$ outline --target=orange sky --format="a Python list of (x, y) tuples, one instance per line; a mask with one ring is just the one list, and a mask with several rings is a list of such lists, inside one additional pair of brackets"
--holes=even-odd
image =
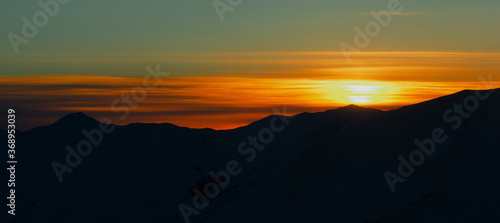
[[(121, 94), (130, 94), (133, 88), (142, 85), (142, 77), (71, 75), (13, 77), (9, 76), (0, 77), (0, 98), (4, 106), (8, 105), (17, 109), (25, 116), (22, 126), (26, 129), (39, 125), (51, 123), (67, 113), (81, 111), (96, 118), (110, 118), (116, 124), (126, 124), (134, 122), (151, 122), (155, 123), (168, 122), (182, 126), (201, 128), (225, 129), (238, 127), (272, 114), (272, 109), (287, 106), (290, 114), (321, 111), (351, 104), (387, 110), (449, 94), (465, 89), (483, 89), (500, 87), (500, 82), (495, 82), (495, 71), (498, 71), (500, 54), (490, 53), (406, 52), (370, 52), (361, 54), (350, 64), (346, 64), (339, 52), (280, 52), (254, 53), (233, 53), (230, 60), (227, 54), (213, 55), (209, 61), (200, 62), (197, 56), (186, 57), (190, 64), (222, 63), (227, 69), (219, 75), (189, 75), (177, 76), (173, 73), (162, 80), (158, 87), (148, 90), (145, 100), (137, 102), (137, 107), (130, 107), (121, 100)], [(118, 119), (124, 112), (113, 112), (110, 104), (117, 99), (121, 101), (114, 107), (125, 106), (130, 109), (130, 115), (124, 120)], [(479, 81), (480, 76), (486, 78), (491, 73), (493, 82), (486, 86)], [(162, 70), (168, 71), (168, 67), (162, 65)], [(235, 62), (242, 66), (233, 66)]]

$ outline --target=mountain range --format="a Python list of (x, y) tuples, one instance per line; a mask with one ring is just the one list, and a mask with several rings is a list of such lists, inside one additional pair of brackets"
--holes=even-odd
[(17, 133), (17, 179), (16, 223), (31, 222), (75, 223), (84, 222), (253, 222), (354, 222), (500, 222), (500, 88), (482, 91), (468, 90), (390, 111), (382, 111), (353, 105), (316, 113), (303, 113), (291, 116), (273, 115), (239, 128), (228, 130), (192, 129), (169, 124), (147, 124), (135, 123), (124, 126), (106, 125), (82, 113), (71, 113), (52, 124)]

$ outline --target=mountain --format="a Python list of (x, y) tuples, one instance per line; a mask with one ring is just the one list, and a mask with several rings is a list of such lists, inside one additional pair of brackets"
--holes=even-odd
[[(390, 111), (381, 111), (352, 105), (319, 113), (303, 113), (289, 117), (273, 115), (234, 130), (191, 129), (168, 124), (130, 124), (125, 126), (105, 125), (82, 113), (69, 114), (53, 124), (18, 134), (17, 200), (16, 222), (185, 222), (185, 218), (192, 222), (500, 222), (500, 161), (500, 115), (500, 90), (487, 91), (465, 91)], [(66, 170), (59, 178), (54, 170), (54, 165), (58, 171)]]

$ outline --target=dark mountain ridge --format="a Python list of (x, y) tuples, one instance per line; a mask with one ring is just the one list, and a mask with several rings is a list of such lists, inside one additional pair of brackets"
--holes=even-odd
[[(84, 147), (81, 141), (91, 141), (82, 131), (90, 132), (101, 127), (98, 121), (81, 113), (73, 113), (48, 126), (38, 127), (18, 135), (18, 159), (23, 161), (19, 168), (19, 191), (23, 192), (18, 201), (19, 222), (184, 222), (184, 217), (179, 208), (180, 203), (193, 207), (193, 188), (204, 187), (211, 179), (209, 173), (225, 170), (229, 161), (237, 161), (242, 172), (231, 178), (229, 184), (198, 213), (189, 216), (190, 222), (460, 222), (499, 222), (500, 194), (500, 165), (498, 161), (500, 145), (500, 91), (480, 91), (481, 94), (491, 93), (487, 99), (479, 101), (477, 108), (454, 129), (456, 121), (445, 121), (442, 114), (476, 95), (476, 91), (465, 91), (390, 111), (363, 108), (353, 105), (317, 113), (303, 113), (289, 117), (273, 115), (233, 130), (191, 129), (168, 124), (131, 124), (124, 126), (109, 125), (114, 131), (103, 133), (101, 143), (96, 143), (77, 165), (71, 166), (67, 163), (68, 151)], [(441, 128), (448, 138), (442, 143), (436, 143), (436, 150), (402, 182), (398, 182), (393, 193), (383, 175), (388, 171), (398, 175), (399, 156), (409, 160), (409, 154), (419, 149), (414, 140), (432, 139), (432, 131)], [(63, 174), (60, 183), (53, 167), (55, 162), (68, 166), (72, 170)], [(250, 141), (256, 139), (261, 148)], [(99, 134), (89, 134), (96, 139)], [(458, 115), (450, 112), (451, 117)]]

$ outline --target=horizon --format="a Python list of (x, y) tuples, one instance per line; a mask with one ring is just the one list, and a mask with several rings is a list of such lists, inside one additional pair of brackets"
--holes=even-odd
[[(93, 119), (98, 122), (106, 124), (110, 124), (118, 126), (126, 126), (132, 124), (169, 124), (174, 125), (181, 128), (200, 129), (209, 129), (217, 131), (231, 130), (247, 126), (251, 124), (259, 121), (268, 117), (275, 115), (282, 115), (288, 117), (294, 116), (307, 113), (321, 113), (354, 106), (355, 107), (365, 109), (375, 109), (379, 111), (384, 112), (394, 111), (399, 109), (405, 107), (421, 104), (448, 96), (458, 94), (462, 92), (473, 91), (478, 91), (476, 90), (484, 91), (499, 90), (500, 88), (486, 88), (482, 89), (464, 89), (454, 93), (450, 94), (444, 95), (415, 103), (389, 109), (385, 110), (370, 106), (366, 106), (355, 104), (351, 104), (338, 107), (333, 107), (329, 109), (316, 111), (304, 111), (296, 113), (291, 113), (285, 110), (286, 114), (274, 114), (270, 113), (242, 125), (229, 128), (217, 129), (219, 128), (213, 128), (209, 126), (205, 127), (194, 127), (184, 126), (169, 122), (135, 122), (121, 123), (105, 122), (111, 117), (95, 117), (85, 112), (73, 112), (67, 113), (52, 121), (48, 123), (31, 127), (25, 130), (19, 129), (24, 132), (32, 131), (34, 128), (48, 126), (53, 124), (59, 121), (68, 116), (72, 115), (81, 114), (85, 116)], [(1, 130), (5, 131), (5, 129), (1, 128), (0, 129)]]
[[(4, 33), (0, 49), (0, 99), (0, 109), (17, 108), (23, 117), (18, 127), (23, 129), (48, 123), (66, 113), (82, 111), (97, 117), (109, 117), (116, 124), (139, 122), (168, 122), (187, 127), (225, 129), (238, 127), (271, 113), (274, 107), (288, 106), (292, 113), (320, 111), (351, 104), (388, 110), (472, 88), (481, 83), (479, 78), (497, 74), (500, 69), (500, 31), (491, 28), (500, 17), (495, 9), (500, 2), (482, 0), (477, 2), (461, 1), (432, 2), (424, 1), (365, 1), (361, 4), (344, 1), (324, 1), (304, 2), (296, 0), (272, 2), (261, 0), (252, 1), (172, 2), (158, 0), (109, 2), (90, 0), (84, 3), (56, 0), (36, 3), (17, 1), (3, 3), (5, 7), (0, 7), (0, 33)], [(500, 79), (494, 76), (491, 81), (492, 88), (500, 87)]]

